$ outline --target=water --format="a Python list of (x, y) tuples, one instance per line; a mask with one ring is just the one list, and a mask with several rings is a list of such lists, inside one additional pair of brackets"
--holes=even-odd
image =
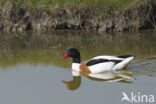
[[(0, 104), (85, 104), (93, 104), (97, 103), (102, 104), (130, 104), (126, 101), (121, 102), (121, 98), (123, 97), (122, 92), (125, 92), (129, 97), (132, 92), (138, 96), (141, 95), (154, 95), (156, 101), (156, 36), (156, 32), (154, 31), (131, 32), (125, 33), (97, 33), (93, 32), (69, 31), (43, 32), (36, 32), (28, 31), (30, 32), (16, 33), (12, 33), (0, 32), (0, 100)], [(78, 73), (72, 72), (70, 68), (72, 61), (71, 59), (62, 60), (61, 58), (64, 54), (66, 50), (71, 47), (74, 47), (79, 49), (81, 53), (81, 57), (83, 61), (98, 55), (118, 55), (131, 54), (136, 55), (135, 60), (129, 65), (127, 69), (116, 73), (112, 72), (106, 72), (95, 75), (95, 74)], [(69, 82), (68, 88), (62, 81)], [(154, 104), (153, 102), (148, 104)]]

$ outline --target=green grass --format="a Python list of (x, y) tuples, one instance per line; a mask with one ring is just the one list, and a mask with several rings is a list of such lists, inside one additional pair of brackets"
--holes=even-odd
[(43, 8), (46, 8), (46, 10), (51, 10), (57, 7), (68, 9), (71, 13), (75, 14), (75, 12), (73, 11), (81, 9), (83, 12), (83, 7), (88, 7), (92, 12), (96, 11), (96, 15), (102, 15), (109, 16), (111, 14), (118, 14), (122, 12), (125, 8), (129, 7), (130, 4), (134, 4), (141, 3), (148, 0), (0, 0), (1, 3), (4, 4), (7, 2), (13, 2), (17, 4), (23, 5), (31, 11), (32, 11), (32, 13), (36, 12), (38, 10), (35, 8), (38, 8), (40, 12), (41, 10), (42, 12)]
[(61, 4), (59, 5), (63, 4), (67, 4), (82, 5), (115, 5), (113, 4), (118, 5), (123, 5), (137, 0), (0, 0), (0, 2), (4, 3), (8, 1), (12, 1), (18, 3), (23, 3), (29, 5), (33, 5), (31, 6), (36, 5), (36, 6), (41, 5), (41, 6), (44, 5), (54, 5)]

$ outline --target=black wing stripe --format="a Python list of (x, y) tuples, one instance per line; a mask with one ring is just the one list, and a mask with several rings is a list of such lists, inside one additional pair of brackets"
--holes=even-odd
[(116, 64), (120, 63), (121, 62), (123, 61), (121, 60), (110, 60)]
[(102, 59), (95, 59), (88, 61), (89, 62), (85, 65), (90, 66), (100, 63), (105, 62), (110, 62), (112, 60)]
[(134, 56), (132, 55), (126, 55), (122, 56), (116, 56), (119, 58), (126, 58)]

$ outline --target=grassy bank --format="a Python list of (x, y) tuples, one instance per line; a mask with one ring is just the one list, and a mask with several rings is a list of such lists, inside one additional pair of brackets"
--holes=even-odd
[(0, 0), (0, 2), (5, 3), (9, 1), (11, 2), (15, 2), (20, 4), (22, 3), (35, 6), (49, 5), (53, 6), (58, 4), (62, 4), (62, 5), (70, 3), (70, 4), (77, 5), (101, 5), (105, 6), (112, 5), (124, 5), (128, 3), (134, 2), (135, 1), (139, 1), (137, 0)]
[(98, 0), (10, 0), (4, 1), (6, 0), (0, 0), (1, 4), (0, 11), (0, 29), (7, 30), (14, 30), (12, 31), (21, 30), (19, 31), (26, 30), (56, 30), (65, 29), (76, 30), (99, 31), (105, 31), (109, 32), (116, 31), (135, 31), (143, 29), (151, 29), (156, 27), (155, 23), (156, 19), (155, 15), (156, 15), (155, 9), (156, 5), (154, 0)]
[(101, 14), (107, 14), (108, 12), (115, 13), (113, 12), (124, 10), (124, 8), (128, 6), (129, 5), (137, 3), (140, 1), (141, 1), (140, 3), (145, 1), (147, 0), (0, 0), (1, 3), (4, 4), (7, 2), (12, 2), (17, 4), (22, 5), (26, 7), (31, 9), (32, 10), (34, 8), (43, 8), (41, 9), (45, 8), (48, 9), (46, 8), (53, 9), (55, 7), (59, 7), (67, 9), (66, 8), (68, 7), (74, 9), (80, 8), (85, 6), (89, 7), (94, 10), (95, 9), (97, 9), (99, 13), (99, 10)]

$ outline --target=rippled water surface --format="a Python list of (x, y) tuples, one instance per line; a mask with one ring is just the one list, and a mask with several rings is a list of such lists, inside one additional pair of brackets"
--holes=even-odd
[[(16, 33), (12, 32), (8, 33), (0, 31), (0, 104), (129, 104), (129, 101), (121, 101), (122, 97), (123, 97), (122, 93), (125, 92), (130, 98), (132, 91), (136, 96), (147, 95), (147, 97), (152, 94), (155, 98), (155, 102), (156, 104), (156, 31), (127, 32), (129, 33), (97, 33), (93, 32), (69, 31), (41, 32), (32, 32), (32, 31), (20, 33)], [(126, 70), (115, 72), (105, 72), (97, 74), (80, 73), (71, 71), (71, 66), (72, 60), (70, 59), (62, 60), (61, 57), (65, 54), (66, 49), (73, 47), (80, 49), (82, 61), (84, 61), (98, 55), (119, 55), (132, 54), (136, 56), (136, 58), (129, 65)], [(147, 102), (147, 104), (155, 104)], [(142, 104), (141, 102), (136, 104)]]

